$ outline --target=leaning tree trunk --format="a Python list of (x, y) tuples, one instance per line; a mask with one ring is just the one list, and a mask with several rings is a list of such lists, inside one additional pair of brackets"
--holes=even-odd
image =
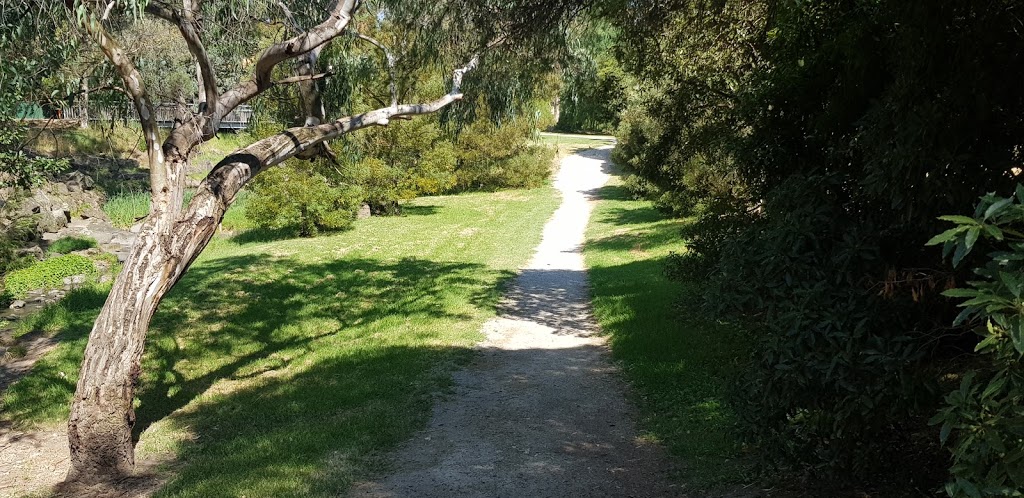
[[(225, 185), (215, 193), (212, 182), (207, 181), (200, 188), (188, 211), (181, 213), (182, 182), (173, 182), (173, 193), (153, 207), (153, 212), (143, 225), (136, 241), (90, 333), (68, 425), (71, 461), (68, 481), (113, 482), (132, 473), (134, 466), (134, 448), (132, 435), (135, 419), (132, 403), (139, 381), (144, 344), (150, 321), (160, 302), (211, 239), (241, 184)], [(174, 167), (181, 172), (185, 167)]]

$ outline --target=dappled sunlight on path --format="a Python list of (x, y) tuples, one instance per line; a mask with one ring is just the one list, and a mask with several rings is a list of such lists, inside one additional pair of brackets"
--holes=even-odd
[(483, 325), (486, 339), (478, 345), (477, 356), (467, 368), (455, 374), (455, 387), (450, 399), (437, 403), (430, 426), (404, 445), (393, 456), (393, 473), (377, 482), (362, 482), (353, 489), (353, 496), (377, 497), (398, 496), (444, 497), (455, 496), (506, 497), (519, 496), (670, 496), (680, 494), (667, 482), (668, 465), (659, 447), (637, 438), (634, 409), (627, 400), (626, 388), (610, 359), (605, 343), (590, 313), (588, 285), (581, 250), (595, 192), (609, 179), (608, 148), (583, 152), (566, 158), (554, 182), (564, 200), (545, 228), (544, 237), (530, 263), (519, 273), (500, 306), (500, 316)]

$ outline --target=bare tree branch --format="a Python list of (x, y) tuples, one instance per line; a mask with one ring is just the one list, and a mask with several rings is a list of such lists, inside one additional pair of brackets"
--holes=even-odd
[(340, 35), (348, 25), (359, 5), (359, 0), (338, 0), (327, 19), (315, 27), (287, 40), (275, 44), (266, 49), (257, 61), (254, 79), (243, 82), (221, 95), (219, 114), (223, 115), (272, 86), (271, 72), (278, 64), (286, 60), (297, 57), (319, 47)]
[(326, 72), (309, 75), (300, 75), (281, 79), (274, 82), (275, 85), (287, 84), (303, 82), (322, 79), (335, 75), (334, 71), (328, 71)]
[(360, 40), (368, 42), (383, 52), (387, 65), (390, 82), (389, 86), (391, 97), (391, 104), (393, 107), (398, 105), (397, 80), (395, 70), (396, 59), (386, 46), (377, 40), (371, 37), (358, 32), (352, 31), (351, 35)]
[(147, 94), (141, 74), (120, 46), (109, 34), (97, 18), (86, 19), (83, 27), (95, 41), (124, 82), (124, 89), (131, 97), (138, 114), (146, 143), (150, 167), (150, 175), (151, 191), (154, 199), (161, 199), (168, 194), (168, 173), (164, 166), (165, 162), (159, 139), (159, 131), (154, 108)]

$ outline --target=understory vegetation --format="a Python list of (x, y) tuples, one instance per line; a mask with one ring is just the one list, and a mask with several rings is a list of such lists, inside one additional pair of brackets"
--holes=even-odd
[[(215, 239), (156, 314), (147, 344), (138, 400), (138, 454), (144, 460), (178, 459), (172, 479), (158, 496), (337, 496), (354, 480), (381, 468), (380, 452), (401, 442), (428, 421), (434, 394), (448, 384), (451, 370), (468, 358), (484, 321), (492, 316), (503, 285), (528, 259), (558, 201), (550, 187), (535, 189), (419, 198), (407, 204), (401, 217), (376, 217), (360, 222), (352, 230), (310, 239), (270, 239), (259, 229)], [(19, 334), (37, 330), (60, 339), (60, 345), (2, 397), (2, 419), (20, 426), (60, 424), (65, 421), (87, 335), (109, 288), (97, 284), (72, 292), (64, 301), (19, 324)]]
[[(650, 199), (665, 211), (697, 220), (682, 229), (686, 249), (669, 258), (669, 273), (683, 283), (683, 301), (701, 300), (712, 314), (758, 324), (748, 337), (753, 356), (744, 376), (736, 381), (733, 408), (744, 440), (760, 458), (762, 473), (840, 488), (876, 490), (886, 496), (944, 491), (952, 497), (1020, 496), (1024, 487), (1024, 419), (1020, 415), (1023, 332), (1020, 328), (1019, 207), (1012, 199), (1021, 174), (1024, 97), (1019, 90), (1024, 44), (1020, 31), (1020, 5), (1011, 1), (920, 4), (893, 1), (783, 2), (759, 1), (667, 3), (640, 8), (611, 8), (606, 14), (621, 31), (616, 53), (627, 74), (615, 158), (636, 174), (627, 184), (634, 196)], [(945, 254), (924, 244), (948, 227), (946, 219), (961, 224), (938, 241), (951, 243)], [(707, 282), (699, 297), (688, 291), (692, 281)], [(967, 212), (987, 193), (974, 217), (952, 216)], [(967, 312), (958, 318), (957, 298), (966, 297)]]

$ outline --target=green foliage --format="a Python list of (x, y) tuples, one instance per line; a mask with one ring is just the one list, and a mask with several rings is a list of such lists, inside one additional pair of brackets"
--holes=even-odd
[(957, 225), (930, 240), (929, 245), (944, 244), (944, 254), (953, 253), (953, 265), (957, 266), (981, 242), (993, 248), (983, 266), (973, 269), (978, 278), (967, 282), (968, 287), (947, 290), (944, 295), (954, 298), (966, 298), (958, 305), (963, 308), (955, 323), (970, 323), (981, 338), (974, 350), (989, 362), (983, 370), (964, 374), (959, 388), (945, 396), (946, 405), (932, 421), (942, 426), (940, 436), (953, 454), (952, 479), (945, 488), (950, 497), (960, 498), (1024, 496), (1024, 360), (1024, 232), (1024, 186), (1018, 185), (1015, 196), (1005, 198), (990, 194), (983, 197), (973, 216), (942, 216), (945, 220)]
[(248, 202), (245, 209), (246, 216), (257, 226), (274, 229), (291, 228), (306, 237), (315, 235), (322, 230), (341, 230), (350, 226), (361, 201), (361, 189), (351, 186), (334, 186), (308, 162), (291, 161), (286, 164), (266, 172), (253, 181), (253, 196)]
[(458, 138), (457, 150), (459, 161), (457, 173), (458, 187), (463, 190), (476, 189), (487, 190), (505, 188), (530, 188), (542, 185), (550, 176), (554, 151), (546, 146), (533, 144), (530, 140), (535, 130), (534, 123), (525, 118), (514, 118), (500, 125), (485, 119), (476, 120), (463, 129)]
[(64, 237), (53, 242), (48, 248), (48, 252), (52, 253), (63, 254), (87, 249), (97, 247), (97, 241), (90, 237), (78, 237), (73, 236), (69, 237)]
[(569, 56), (562, 79), (564, 85), (559, 96), (560, 116), (555, 128), (562, 131), (612, 133), (618, 125), (620, 112), (625, 105), (625, 86), (628, 78), (612, 52), (618, 35), (615, 28), (602, 19), (581, 19), (574, 25), (570, 34), (572, 42), (569, 48)]
[(50, 258), (36, 263), (26, 268), (14, 271), (7, 275), (5, 282), (6, 290), (16, 297), (24, 297), (28, 291), (35, 289), (53, 289), (62, 287), (64, 278), (79, 275), (94, 275), (96, 271), (93, 261), (83, 255), (69, 254)]
[(725, 239), (706, 300), (722, 309), (756, 316), (761, 325), (755, 347), (756, 364), (741, 385), (745, 433), (771, 462), (825, 475), (871, 475), (893, 463), (881, 457), (905, 435), (893, 429), (905, 423), (928, 392), (926, 381), (918, 378), (923, 350), (915, 330), (917, 316), (903, 299), (888, 299), (871, 290), (864, 280), (880, 254), (879, 239), (872, 227), (854, 225), (836, 201), (835, 189), (840, 186), (834, 179), (815, 177), (793, 179), (766, 201), (766, 209), (780, 215), (761, 220)]
[[(631, 79), (619, 131), (617, 159), (657, 188), (640, 188), (680, 215), (698, 215), (699, 223), (686, 233), (688, 252), (672, 258), (673, 275), (708, 276), (715, 287), (706, 300), (712, 307), (764, 323), (750, 375), (740, 395), (750, 416), (742, 426), (771, 465), (863, 484), (881, 474), (906, 470), (927, 481), (929, 468), (944, 465), (912, 456), (933, 453), (926, 421), (941, 401), (935, 379), (963, 368), (962, 350), (973, 338), (963, 330), (948, 327), (957, 310), (937, 293), (957, 277), (922, 243), (940, 230), (939, 215), (958, 210), (984, 191), (1010, 191), (1021, 158), (1019, 138), (1024, 132), (1024, 103), (1013, 81), (1023, 78), (1024, 44), (1015, 21), (1018, 5), (1008, 0), (980, 4), (966, 0), (927, 4), (895, 1), (781, 2), (751, 0), (736, 2), (661, 3), (642, 10), (624, 2), (608, 9), (622, 33), (620, 59)], [(953, 258), (959, 263), (986, 229), (965, 223), (946, 235)]]

